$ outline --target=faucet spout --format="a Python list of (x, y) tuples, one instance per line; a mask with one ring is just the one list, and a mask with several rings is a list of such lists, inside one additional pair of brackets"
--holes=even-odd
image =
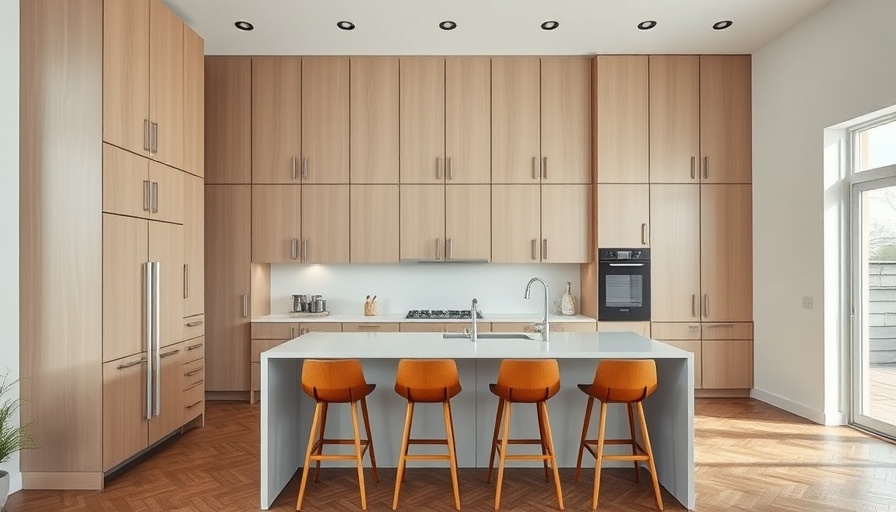
[(528, 283), (525, 290), (524, 299), (530, 299), (532, 284), (537, 281), (541, 283), (544, 289), (544, 313), (542, 322), (535, 324), (536, 331), (540, 332), (542, 340), (546, 342), (549, 341), (549, 333), (550, 329), (548, 316), (549, 308), (549, 291), (547, 283), (541, 277), (533, 277)]
[(472, 342), (477, 342), (478, 338), (477, 316), (479, 311), (478, 302), (477, 298), (473, 298), (471, 304), (471, 323), (472, 321), (470, 337)]

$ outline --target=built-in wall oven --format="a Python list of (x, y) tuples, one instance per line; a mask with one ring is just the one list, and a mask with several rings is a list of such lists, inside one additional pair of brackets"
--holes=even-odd
[(599, 272), (598, 276), (599, 292), (598, 321), (650, 321), (650, 250), (645, 248), (626, 249), (622, 248), (598, 249)]

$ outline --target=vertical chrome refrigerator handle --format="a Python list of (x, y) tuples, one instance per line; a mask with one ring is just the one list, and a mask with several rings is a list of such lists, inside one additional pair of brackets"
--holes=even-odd
[(145, 323), (146, 349), (146, 361), (147, 365), (146, 380), (146, 420), (152, 419), (152, 396), (153, 360), (152, 356), (153, 346), (153, 325), (152, 321), (153, 315), (152, 262), (145, 262), (144, 267)]
[(153, 397), (154, 399), (154, 416), (159, 416), (161, 405), (161, 362), (160, 353), (161, 311), (161, 292), (160, 288), (161, 274), (161, 262), (154, 262), (153, 283), (153, 330), (154, 344), (153, 348), (155, 360), (154, 375), (155, 384)]

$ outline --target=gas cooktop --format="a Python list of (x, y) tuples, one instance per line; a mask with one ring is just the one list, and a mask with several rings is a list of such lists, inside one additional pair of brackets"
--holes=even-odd
[[(411, 310), (407, 313), (406, 318), (411, 319), (471, 319), (471, 310)], [(481, 312), (477, 310), (477, 319), (482, 319), (483, 317)]]

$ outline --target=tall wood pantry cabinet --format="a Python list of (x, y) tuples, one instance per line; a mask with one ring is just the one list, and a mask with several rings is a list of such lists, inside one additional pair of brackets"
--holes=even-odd
[(203, 224), (201, 220), (202, 189), (203, 101), (203, 41), (159, 0), (34, 0), (21, 4), (21, 180), (20, 307), (23, 422), (31, 422), (40, 448), (21, 453), (24, 488), (102, 489), (105, 475), (182, 428), (202, 425), (204, 414), (204, 331)]

